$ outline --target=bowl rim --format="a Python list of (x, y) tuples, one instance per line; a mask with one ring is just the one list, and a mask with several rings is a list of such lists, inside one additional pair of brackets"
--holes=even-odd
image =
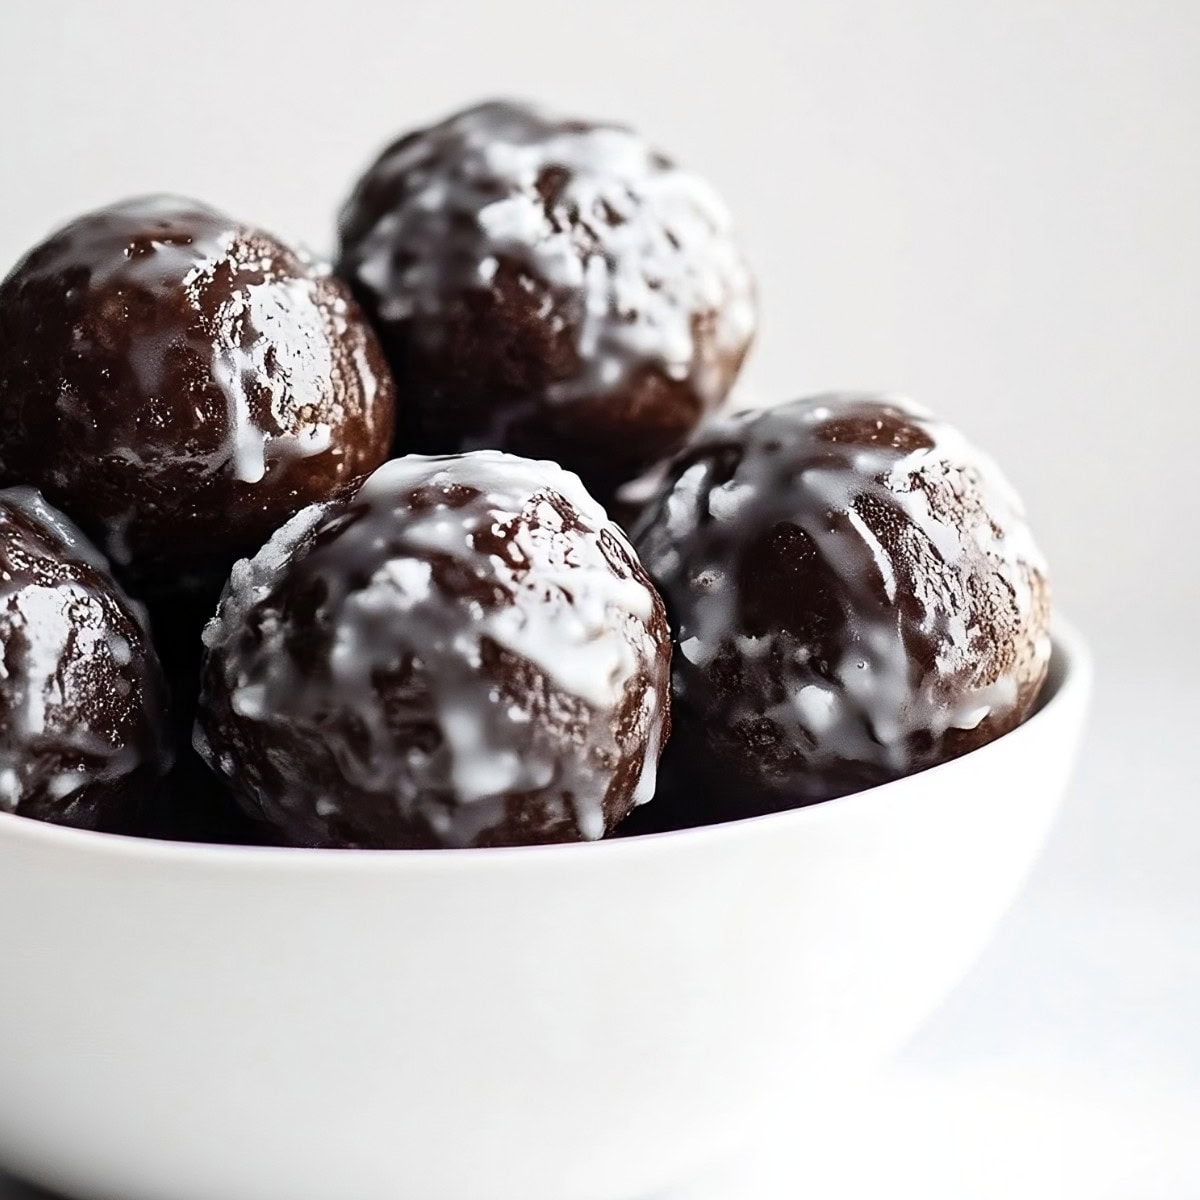
[(16, 843), (109, 859), (253, 872), (350, 870), (357, 873), (384, 870), (414, 871), (478, 869), (484, 864), (558, 862), (566, 857), (576, 866), (585, 859), (612, 861), (646, 853), (660, 854), (673, 847), (780, 834), (794, 827), (835, 820), (881, 799), (920, 787), (920, 781), (933, 772), (944, 774), (981, 767), (990, 757), (1035, 735), (1060, 712), (1087, 703), (1094, 672), (1092, 653), (1081, 633), (1070, 623), (1056, 616), (1051, 627), (1053, 671), (1057, 663), (1057, 677), (1049, 694), (1022, 724), (1000, 737), (957, 758), (892, 781), (816, 804), (710, 825), (588, 842), (523, 846), (427, 850), (322, 848), (198, 843), (77, 829), (0, 811), (0, 846)]

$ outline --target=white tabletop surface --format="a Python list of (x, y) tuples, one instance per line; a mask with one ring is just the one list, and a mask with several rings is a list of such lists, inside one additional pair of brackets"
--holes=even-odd
[[(1195, 466), (1200, 449), (1200, 3), (1188, 0), (1123, 5), (1115, 0), (851, 0), (827, 5), (751, 0), (608, 0), (601, 5), (479, 0), (461, 4), (212, 0), (200, 7), (149, 1), (40, 0), (37, 5), (0, 4), (0, 273), (35, 239), (82, 208), (146, 190), (188, 191), (324, 248), (338, 201), (373, 149), (404, 128), (484, 95), (524, 93), (580, 113), (626, 117), (710, 176), (730, 201), (760, 280), (764, 318), (749, 385), (768, 400), (839, 386), (909, 390), (994, 451), (1027, 498), (1063, 606), (1091, 637), (1099, 670), (1092, 726), (1069, 802), (1030, 883), (976, 969), (889, 1070), (757, 1162), (755, 1183), (715, 1185), (708, 1200), (870, 1197), (1183, 1200), (1200, 1196), (1200, 791), (1196, 778), (1200, 519)], [(22, 1194), (0, 1181), (1, 1200)]]

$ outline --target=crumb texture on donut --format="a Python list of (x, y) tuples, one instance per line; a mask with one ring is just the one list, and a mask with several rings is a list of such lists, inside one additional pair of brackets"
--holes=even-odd
[(325, 845), (424, 847), (516, 843), (600, 837), (635, 804), (649, 799), (668, 720), (669, 634), (662, 605), (626, 540), (573, 475), (556, 467), (491, 451), (458, 456), (398, 458), (377, 469), (356, 492), (298, 513), (253, 559), (237, 564), (217, 615), (205, 631), (207, 661), (196, 747), (248, 803), (296, 842)]

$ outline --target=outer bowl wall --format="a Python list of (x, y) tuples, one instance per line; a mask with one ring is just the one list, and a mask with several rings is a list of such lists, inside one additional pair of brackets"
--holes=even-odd
[(591, 845), (463, 852), (296, 851), (156, 843), (68, 831), (0, 814), (0, 1161), (40, 1183), (101, 1200), (628, 1200), (690, 1175), (749, 1135), (760, 1113), (821, 1096), (822, 1082), (880, 1061), (938, 1004), (980, 951), (1037, 855), (1063, 792), (1085, 712), (1091, 668), (1078, 636), (1060, 627), (1046, 702), (1023, 727), (962, 759), (843, 800), (724, 826)]

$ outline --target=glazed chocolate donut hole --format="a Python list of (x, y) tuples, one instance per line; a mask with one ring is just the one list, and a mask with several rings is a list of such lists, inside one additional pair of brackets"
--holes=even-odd
[(98, 550), (32, 488), (0, 490), (0, 812), (106, 832), (134, 832), (157, 780), (170, 764), (165, 684), (141, 611), (120, 590)]
[(675, 450), (729, 391), (754, 333), (755, 305), (751, 275), (731, 236), (729, 215), (709, 184), (673, 164), (635, 133), (618, 125), (561, 119), (520, 103), (494, 102), (472, 107), (436, 125), (407, 135), (385, 150), (357, 184), (342, 213), (339, 269), (375, 323), (406, 400), (400, 414), (399, 451), (434, 453), (489, 447), (557, 461), (580, 474), (591, 492), (607, 504), (616, 487)]
[(394, 432), (394, 388), (376, 340), (342, 281), (270, 235), (191, 200), (159, 196), (128, 201), (81, 216), (32, 250), (0, 285), (0, 481), (34, 485), (90, 533), (125, 580), (147, 598), (209, 588), (214, 601), (234, 559), (254, 551), (289, 515), (385, 460)]
[(712, 427), (676, 459), (633, 530), (633, 540), (663, 596), (674, 628), (673, 707), (677, 760), (688, 778), (664, 783), (677, 824), (679, 804), (694, 804), (697, 822), (796, 806), (857, 791), (943, 762), (996, 738), (1022, 721), (1034, 703), (1048, 668), (1050, 603), (1045, 566), (1031, 536), (1020, 502), (997, 468), (953, 429), (904, 400), (835, 394), (740, 414)]
[(276, 533), (254, 559), (237, 563), (216, 617), (205, 631), (206, 658), (195, 746), (212, 768), (225, 777), (248, 812), (268, 821), (289, 842), (301, 845), (400, 848), (508, 845), (599, 838), (653, 793), (658, 756), (668, 734), (670, 637), (663, 606), (627, 541), (573, 475), (551, 464), (485, 451), (456, 456), (397, 458), (329, 503), (306, 508)]

